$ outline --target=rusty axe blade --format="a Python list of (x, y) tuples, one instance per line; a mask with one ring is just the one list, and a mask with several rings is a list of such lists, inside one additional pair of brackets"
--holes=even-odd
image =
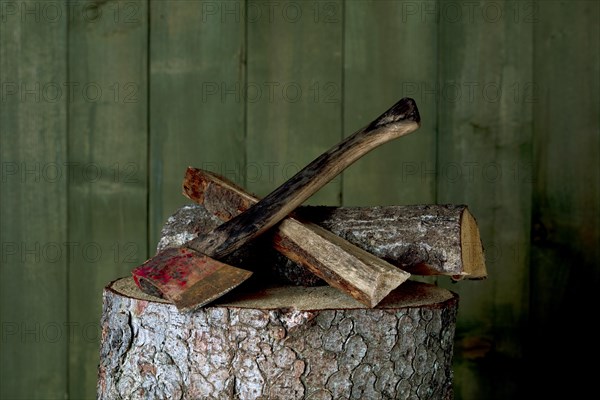
[(188, 311), (207, 304), (236, 287), (251, 276), (251, 272), (221, 263), (216, 260), (232, 252), (278, 223), (298, 206), (355, 161), (373, 149), (391, 140), (408, 134), (418, 129), (420, 125), (420, 116), (414, 100), (409, 98), (403, 98), (367, 126), (357, 131), (318, 157), (283, 184), (247, 210), (211, 231), (188, 242), (180, 249), (167, 249), (160, 252), (140, 266), (134, 269), (132, 273), (137, 284), (144, 291), (150, 294), (161, 294), (176, 305), (179, 310)]

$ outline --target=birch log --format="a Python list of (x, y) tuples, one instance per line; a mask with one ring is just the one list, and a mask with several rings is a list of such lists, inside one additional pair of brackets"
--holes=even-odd
[(205, 308), (186, 314), (179, 313), (175, 306), (141, 292), (130, 278), (121, 278), (104, 289), (101, 348), (97, 399), (373, 399), (392, 398), (415, 399), (452, 399), (452, 354), (458, 298), (453, 292), (431, 285), (408, 281), (394, 291), (374, 309), (367, 308), (352, 298), (328, 286), (316, 287), (277, 286), (246, 293), (239, 290)]
[[(312, 273), (325, 281), (330, 285), (341, 290), (367, 305), (373, 307), (391, 291), (407, 280), (410, 274), (319, 226), (311, 222), (301, 221), (289, 215), (275, 227), (273, 244), (275, 249), (289, 259), (308, 269)], [(259, 200), (225, 178), (204, 170), (188, 167), (183, 185), (183, 193), (192, 200), (202, 205), (209, 211), (216, 215), (225, 223), (243, 212), (257, 205)]]
[[(417, 205), (409, 206), (353, 207), (301, 207), (296, 210), (296, 215), (327, 229), (351, 243), (410, 273), (420, 275), (448, 275), (456, 279), (480, 279), (487, 276), (481, 242), (476, 222), (465, 205)], [(274, 276), (297, 285), (311, 286), (325, 284), (304, 267), (288, 259), (273, 249), (273, 242), (277, 242), (276, 231), (247, 245), (225, 259), (227, 263), (254, 271), (268, 280)], [(222, 222), (215, 210), (229, 207), (226, 199), (221, 201), (211, 200), (211, 213), (202, 205), (186, 205), (175, 212), (164, 225), (158, 249), (180, 246), (200, 232), (209, 230)]]
[[(312, 208), (303, 208), (293, 214), (292, 222), (297, 225), (304, 223), (305, 231), (319, 221), (344, 239), (349, 248), (357, 245), (404, 270), (414, 274), (429, 275), (450, 275), (457, 280), (466, 277), (477, 279), (487, 277), (482, 246), (476, 221), (464, 205), (424, 205), (420, 206), (399, 206), (395, 207), (339, 209), (330, 207)], [(204, 170), (189, 167), (186, 171), (182, 187), (184, 195), (224, 221), (228, 221), (249, 208), (259, 200), (225, 178)], [(303, 262), (310, 253), (309, 243), (290, 237), (285, 220), (274, 232), (272, 243), (277, 250), (291, 260)], [(305, 262), (306, 267), (319, 271), (318, 267), (313, 269), (310, 262)]]
[(468, 278), (473, 279), (485, 278), (487, 274), (482, 245), (477, 224), (466, 205), (448, 205), (419, 205), (363, 207), (303, 207), (298, 210), (298, 215), (314, 222), (373, 254), (386, 260), (413, 274), (422, 275), (449, 275), (456, 279)]

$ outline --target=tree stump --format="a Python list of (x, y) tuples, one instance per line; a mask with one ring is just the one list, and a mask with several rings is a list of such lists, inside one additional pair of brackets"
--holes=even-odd
[(104, 290), (98, 399), (390, 399), (452, 399), (452, 356), (458, 296), (450, 291), (428, 284), (408, 281), (391, 293), (375, 309), (370, 309), (348, 296), (330, 287), (275, 286), (251, 291), (238, 290), (208, 307), (189, 313), (179, 313), (175, 306), (141, 292), (130, 278), (122, 278), (108, 285)]

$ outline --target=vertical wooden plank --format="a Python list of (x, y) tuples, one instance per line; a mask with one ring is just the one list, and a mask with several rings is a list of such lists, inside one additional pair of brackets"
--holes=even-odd
[(596, 331), (585, 326), (595, 316), (600, 275), (599, 263), (600, 257), (600, 57), (600, 3), (593, 1), (540, 1), (540, 18), (535, 30), (534, 71), (540, 94), (534, 113), (534, 147), (535, 161), (534, 172), (531, 299), (532, 315), (531, 356), (536, 361), (545, 382), (554, 382), (550, 387), (540, 383), (541, 395), (570, 398), (585, 397), (585, 385), (576, 385), (572, 382), (591, 382), (596, 378), (594, 368), (555, 369), (556, 365), (577, 365), (582, 355), (595, 351)]
[(367, 124), (402, 97), (412, 97), (416, 100), (422, 119), (422, 127), (415, 133), (379, 148), (359, 161), (344, 174), (343, 186), (344, 205), (413, 204), (435, 202), (435, 186), (437, 99), (435, 95), (437, 74), (437, 34), (436, 1), (361, 1), (346, 3), (344, 82), (344, 131), (349, 133)]
[[(0, 315), (1, 323), (0, 378), (0, 397), (4, 399), (65, 398), (67, 386), (67, 369), (66, 356), (68, 341), (66, 333), (67, 314), (67, 256), (64, 244), (67, 240), (67, 180), (64, 174), (64, 167), (67, 160), (66, 124), (66, 100), (61, 85), (66, 81), (67, 35), (67, 19), (60, 15), (41, 13), (42, 3), (31, 1), (1, 1), (0, 6), (0, 191)], [(65, 11), (62, 2), (54, 2), (52, 12)]]
[(150, 3), (150, 55), (150, 252), (154, 250), (159, 238), (160, 230), (167, 217), (187, 201), (181, 194), (181, 184), (186, 168), (191, 165), (220, 173), (240, 184), (244, 184), (244, 101), (242, 94), (245, 73), (244, 58), (244, 1), (215, 2), (211, 1), (186, 1), (178, 0), (169, 2), (158, 1)]
[[(291, 1), (273, 2), (249, 1), (247, 9), (248, 37), (248, 72), (246, 96), (247, 110), (247, 188), (261, 196), (266, 195), (323, 152), (341, 140), (341, 100), (343, 3), (338, 1), (295, 2)], [(311, 203), (328, 204), (339, 204), (341, 178), (336, 178), (307, 201)]]
[(128, 275), (133, 267), (142, 263), (147, 256), (147, 177), (147, 5), (145, 0), (126, 0), (101, 3), (90, 0), (78, 3), (70, 22), (69, 33), (69, 79), (72, 89), (69, 105), (69, 139), (68, 143), (70, 167), (68, 236), (73, 250), (70, 260), (68, 293), (69, 297), (69, 319), (72, 334), (69, 343), (69, 393), (72, 398), (94, 398), (96, 390), (99, 340), (101, 334), (99, 325), (102, 302), (102, 288), (117, 277)]
[(522, 340), (528, 315), (528, 254), (531, 207), (531, 177), (532, 105), (536, 100), (532, 78), (532, 37), (533, 25), (538, 17), (536, 5), (531, 2), (483, 1), (478, 3), (442, 2), (438, 8), (440, 21), (439, 48), (438, 164), (437, 171), (438, 203), (466, 203), (478, 221), (486, 255), (489, 280), (480, 282), (462, 282), (450, 288), (461, 294), (460, 319), (457, 328), (457, 345), (455, 353), (456, 398), (506, 399), (518, 395), (519, 378), (524, 377)]

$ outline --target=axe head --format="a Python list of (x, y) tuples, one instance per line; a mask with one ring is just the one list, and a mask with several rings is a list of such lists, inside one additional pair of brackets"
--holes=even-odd
[(179, 311), (191, 311), (215, 300), (239, 285), (251, 276), (252, 272), (225, 264), (196, 251), (185, 247), (171, 248), (163, 250), (132, 271), (133, 277), (137, 285), (145, 292), (168, 300), (174, 303)]

